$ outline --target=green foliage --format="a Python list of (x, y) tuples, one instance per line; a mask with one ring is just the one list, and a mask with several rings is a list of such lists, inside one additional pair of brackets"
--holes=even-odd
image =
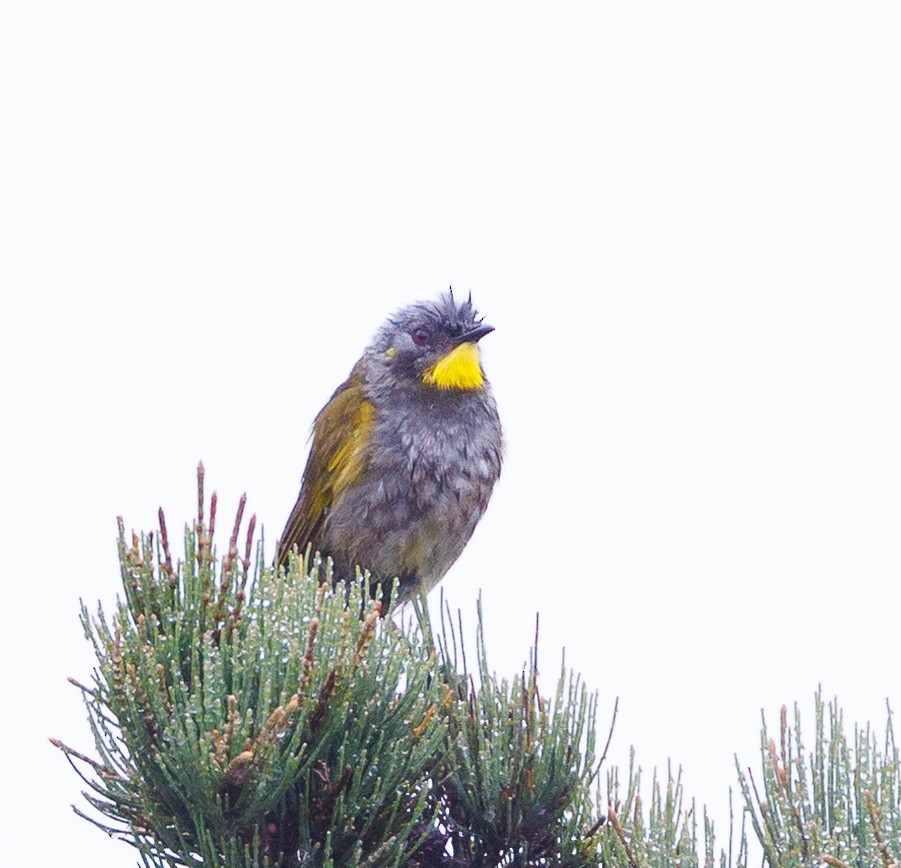
[(590, 695), (579, 679), (562, 670), (552, 702), (542, 698), (537, 685), (537, 638), (528, 669), (510, 682), (498, 679), (488, 670), (480, 612), (476, 672), (480, 688), (476, 691), (463, 654), (458, 655), (453, 633), (445, 620), (441, 646), (443, 659), (450, 665), (448, 679), (458, 679), (456, 711), (448, 720), (452, 749), (446, 758), (447, 778), (443, 786), (442, 825), (447, 829), (455, 858), (469, 865), (539, 865), (580, 866), (597, 864), (598, 833), (602, 825), (596, 816), (590, 787), (597, 770), (595, 748), (596, 697)]
[(894, 737), (890, 708), (884, 737), (880, 740), (869, 726), (854, 728), (851, 738), (846, 735), (842, 712), (836, 701), (825, 703), (819, 690), (815, 698), (815, 735), (812, 753), (806, 754), (802, 741), (800, 712), (795, 705), (791, 728), (785, 706), (781, 712), (778, 743), (768, 735), (765, 720), (761, 740), (763, 795), (759, 793), (750, 771), (738, 770), (742, 791), (767, 863), (772, 868), (804, 868), (826, 864), (838, 868), (878, 868), (897, 868), (901, 861), (901, 769)]
[(413, 604), (420, 629), (402, 628), (381, 617), (379, 588), (372, 596), (365, 581), (333, 587), (328, 563), (295, 557), (285, 573), (266, 566), (260, 545), (253, 559), (255, 520), (251, 518), (239, 558), (243, 500), (224, 557), (214, 550), (216, 495), (205, 520), (201, 467), (197, 519), (185, 531), (183, 560), (173, 563), (162, 512), (159, 533), (127, 538), (119, 520), (119, 552), (125, 596), (112, 613), (82, 611), (82, 624), (98, 658), (91, 685), (81, 685), (97, 754), (93, 758), (55, 741), (88, 785), (85, 795), (100, 829), (133, 845), (146, 868), (211, 865), (227, 868), (326, 868), (368, 866), (487, 868), (542, 866), (570, 868), (747, 868), (750, 861), (746, 821), (756, 835), (769, 868), (899, 868), (901, 849), (901, 774), (890, 714), (883, 740), (867, 727), (846, 735), (840, 709), (817, 694), (813, 751), (805, 753), (797, 707), (791, 728), (783, 707), (777, 739), (762, 733), (762, 784), (739, 767), (743, 804), (739, 829), (731, 825), (727, 852), (716, 851), (712, 822), (684, 796), (680, 771), (667, 770), (666, 780), (653, 776), (648, 802), (641, 797), (641, 772), (632, 756), (626, 773), (610, 768), (603, 797), (598, 773), (607, 748), (596, 754), (597, 698), (564, 667), (551, 695), (540, 691), (536, 646), (521, 674), (509, 680), (496, 677), (487, 664), (481, 612), (473, 667), (461, 649), (462, 623), (455, 627), (445, 610), (437, 643), (424, 606)]
[[(92, 617), (83, 607), (82, 624), (98, 659), (91, 686), (82, 686), (98, 759), (56, 742), (77, 769), (88, 767), (86, 800), (104, 819), (91, 821), (137, 848), (144, 866), (406, 866), (595, 865), (600, 825), (592, 801), (595, 700), (575, 678), (564, 671), (552, 702), (539, 695), (535, 659), (525, 674), (508, 684), (490, 674), (480, 642), (476, 672), (479, 683), (433, 646), (426, 613), (418, 611), (423, 630), (401, 629), (382, 617), (364, 582), (333, 588), (327, 564), (294, 558), (286, 574), (266, 567), (260, 547), (252, 562), (255, 520), (250, 520), (242, 558), (237, 553), (243, 501), (224, 558), (214, 550), (216, 496), (205, 521), (201, 472), (197, 520), (185, 531), (184, 558), (173, 565), (163, 513), (158, 534), (127, 539), (120, 519), (119, 550), (125, 596), (109, 617), (100, 606)], [(458, 641), (452, 630), (444, 631), (442, 650)]]
[(624, 793), (617, 768), (608, 773), (608, 790), (611, 800), (606, 848), (610, 863), (615, 865), (646, 866), (661, 864), (658, 858), (661, 853), (683, 859), (687, 865), (696, 865), (697, 839), (693, 809), (687, 814), (683, 813), (681, 802), (683, 797), (681, 781), (669, 774), (666, 789), (662, 791), (656, 777), (652, 784), (652, 798), (650, 814), (645, 819), (640, 791), (641, 771), (634, 766), (634, 750), (630, 757), (630, 764)]
[(417, 826), (430, 821), (435, 809), (429, 790), (429, 771), (445, 737), (433, 714), (438, 691), (430, 683), (429, 653), (417, 637), (382, 627), (376, 606), (360, 587), (334, 593), (318, 581), (319, 564), (306, 577), (293, 568), (290, 582), (257, 564), (257, 575), (247, 592), (251, 527), (244, 561), (236, 556), (236, 531), (220, 569), (211, 547), (215, 505), (208, 530), (202, 518), (186, 533), (184, 562), (172, 567), (163, 523), (157, 559), (150, 536), (127, 545), (120, 524), (120, 556), (127, 597), (109, 621), (100, 608), (92, 621), (84, 610), (81, 618), (99, 660), (93, 687), (84, 691), (101, 764), (91, 764), (101, 777), (88, 801), (114, 823), (107, 830), (135, 843), (148, 864), (294, 864), (353, 865), (378, 853), (376, 864), (395, 864), (415, 848)]

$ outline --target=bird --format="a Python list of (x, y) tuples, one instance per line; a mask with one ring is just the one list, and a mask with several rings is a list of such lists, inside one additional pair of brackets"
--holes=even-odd
[[(379, 329), (345, 381), (335, 391), (313, 422), (310, 447), (297, 499), (277, 546), (277, 564), (286, 569), (293, 551), (302, 556), (308, 548), (332, 559), (335, 579), (354, 580), (357, 567), (369, 573), (371, 590), (381, 584), (382, 613), (434, 588), (458, 558), (485, 511), (502, 468), (503, 434), (496, 403), (482, 366), (479, 341), (495, 329), (480, 318), (470, 298), (458, 304), (451, 289), (434, 300), (416, 302), (393, 313)], [(396, 598), (390, 598), (395, 577), (398, 581)]]

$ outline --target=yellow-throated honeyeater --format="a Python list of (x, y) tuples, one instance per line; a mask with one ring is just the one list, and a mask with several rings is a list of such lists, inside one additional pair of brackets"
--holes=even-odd
[(381, 581), (386, 599), (395, 576), (399, 579), (398, 603), (434, 588), (461, 553), (486, 508), (502, 464), (502, 431), (494, 399), (482, 367), (478, 341), (491, 332), (468, 300), (458, 305), (451, 291), (434, 302), (420, 302), (399, 310), (381, 327), (345, 382), (340, 385), (313, 422), (311, 448), (296, 502), (278, 545), (278, 563), (285, 566), (293, 548), (303, 554), (307, 547), (333, 559), (336, 578), (353, 579), (357, 566), (370, 571), (373, 586)]

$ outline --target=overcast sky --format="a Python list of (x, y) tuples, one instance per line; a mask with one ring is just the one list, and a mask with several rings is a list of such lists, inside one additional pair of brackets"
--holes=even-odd
[(618, 695), (621, 709), (610, 758), (623, 765), (633, 744), (642, 767), (681, 762), (688, 794), (711, 806), (722, 838), (734, 753), (756, 768), (760, 715), (799, 700), (812, 738), (812, 696), (818, 684), (844, 702), (847, 719), (883, 723), (886, 696), (897, 702), (901, 493), (901, 6), (889, 2), (350, 4), (7, 3), (0, 17), (0, 394), (5, 616), (2, 632), (6, 807), (0, 863), (120, 868), (136, 857), (71, 814), (82, 786), (46, 737), (92, 750), (80, 699), (65, 677), (90, 678), (91, 657), (77, 620), (79, 598), (111, 607), (119, 588), (114, 517), (148, 530), (163, 504), (173, 533), (193, 514), (195, 465), (202, 458), (225, 515), (245, 490), (271, 542), (279, 533), (296, 496), (311, 420), (392, 309), (453, 287), (472, 298), (496, 332), (483, 341), (483, 359), (506, 426), (506, 464), (488, 513), (441, 587), (472, 624), (481, 589), (492, 667), (513, 676), (527, 657), (536, 610), (540, 612), (543, 685), (551, 690), (562, 654), (600, 694), (602, 729)]

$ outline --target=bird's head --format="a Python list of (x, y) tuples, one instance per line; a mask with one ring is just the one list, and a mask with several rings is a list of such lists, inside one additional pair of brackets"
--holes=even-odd
[(450, 290), (436, 301), (415, 303), (396, 312), (379, 331), (368, 351), (369, 356), (384, 371), (389, 371), (395, 384), (445, 391), (470, 391), (480, 389), (485, 381), (480, 359), (479, 340), (494, 330), (492, 326), (485, 325), (472, 305), (471, 297), (459, 305)]

